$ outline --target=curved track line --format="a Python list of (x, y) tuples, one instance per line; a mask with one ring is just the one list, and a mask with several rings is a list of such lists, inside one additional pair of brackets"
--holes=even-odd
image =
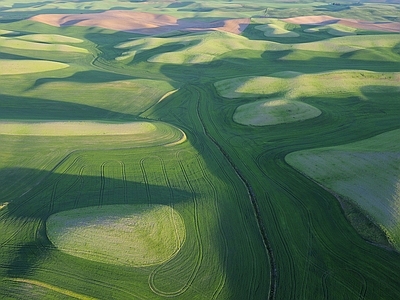
[(154, 282), (157, 271), (165, 265), (162, 265), (157, 268), (150, 274), (149, 279), (149, 285), (152, 291), (157, 294), (161, 296), (168, 297), (175, 297), (181, 295), (189, 289), (194, 281), (197, 275), (200, 268), (203, 257), (203, 246), (201, 241), (201, 237), (200, 233), (197, 207), (198, 205), (195, 191), (192, 185), (191, 185), (189, 177), (183, 165), (182, 161), (178, 156), (183, 152), (181, 151), (175, 154), (180, 167), (186, 183), (191, 191), (193, 201), (194, 213), (193, 215), (196, 232), (196, 238), (198, 246), (198, 253), (195, 266), (186, 283), (179, 290), (172, 292), (166, 292), (162, 291), (156, 287)]
[(10, 278), (11, 281), (25, 283), (42, 287), (43, 288), (51, 290), (60, 294), (61, 294), (78, 299), (83, 300), (93, 300), (98, 299), (85, 295), (81, 294), (62, 288), (36, 280), (19, 278)]

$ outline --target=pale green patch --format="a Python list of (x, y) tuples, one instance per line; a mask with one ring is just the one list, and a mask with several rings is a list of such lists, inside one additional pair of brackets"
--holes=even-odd
[(352, 27), (347, 26), (340, 24), (329, 24), (329, 25), (313, 27), (314, 28), (305, 29), (304, 32), (311, 33), (315, 33), (326, 30), (326, 32), (334, 36), (343, 36), (356, 35), (356, 33), (357, 29)]
[(299, 34), (295, 32), (289, 31), (285, 29), (273, 24), (264, 24), (266, 25), (261, 25), (255, 26), (255, 29), (262, 31), (263, 31), (265, 37), (299, 37)]
[(50, 61), (32, 60), (4, 60), (0, 59), (0, 64), (1, 66), (0, 71), (0, 75), (12, 75), (25, 74), (42, 72), (58, 70), (63, 69), (69, 67), (68, 64)]
[(185, 238), (185, 228), (183, 220), (179, 214), (171, 207), (163, 205), (146, 205), (114, 205), (76, 209), (57, 213), (49, 217), (46, 224), (49, 239), (58, 249), (72, 255), (94, 261), (118, 265), (137, 266), (145, 266), (159, 264), (173, 257), (180, 249)]
[(342, 36), (355, 35), (357, 30), (356, 28), (351, 27), (340, 24), (332, 24), (328, 26), (327, 32), (332, 35), (337, 36)]
[(151, 62), (180, 64), (187, 63), (204, 63), (209, 62), (215, 59), (219, 56), (225, 53), (236, 50), (254, 50), (263, 51), (286, 50), (288, 46), (266, 41), (252, 41), (250, 44), (247, 38), (231, 33), (215, 31), (207, 33), (196, 33), (182, 37), (172, 37), (167, 39), (163, 38), (153, 37), (132, 41), (126, 42), (116, 46), (118, 48), (127, 50), (116, 60), (134, 59), (135, 55), (143, 51), (156, 48), (166, 44), (179, 44), (183, 46), (183, 49), (159, 54), (147, 59)]
[(241, 124), (259, 126), (272, 125), (295, 122), (317, 117), (321, 114), (320, 110), (310, 105), (298, 101), (278, 100), (262, 100), (240, 106), (236, 110), (233, 116), (234, 121)]
[(263, 25), (259, 25), (255, 26), (255, 29), (262, 31), (266, 37), (299, 37), (299, 34), (295, 32), (288, 30), (285, 28), (288, 24), (287, 23), (277, 19), (267, 18), (264, 19), (260, 18), (254, 18), (253, 21), (257, 23), (261, 23)]
[(137, 122), (117, 124), (109, 123), (85, 122), (42, 122), (38, 123), (4, 122), (0, 122), (0, 134), (7, 135), (26, 135), (49, 136), (82, 136), (105, 135), (130, 135), (150, 133), (157, 130), (157, 126), (149, 122)]
[(371, 216), (386, 232), (396, 248), (400, 250), (400, 145), (399, 141), (400, 130), (394, 130), (362, 141), (344, 145), (296, 152), (287, 155), (285, 159), (290, 164), (318, 182), (337, 193), (350, 199)]
[(169, 81), (142, 79), (135, 79), (131, 80), (125, 80), (97, 83), (90, 83), (55, 81), (45, 83), (33, 89), (28, 90), (23, 93), (24, 96), (73, 103), (85, 104), (91, 106), (125, 114), (139, 114), (158, 102), (167, 93), (175, 89)]
[(77, 43), (81, 43), (84, 41), (81, 39), (76, 38), (55, 34), (28, 34), (30, 35), (26, 35), (15, 37), (18, 39), (27, 41), (38, 42), (63, 44), (64, 43), (73, 43), (73, 44)]
[[(188, 35), (168, 38), (152, 37), (125, 42), (116, 46), (116, 48), (126, 50), (122, 55), (116, 58), (116, 60), (127, 61), (134, 59), (136, 54), (148, 50), (155, 49), (164, 45), (182, 45), (182, 49), (158, 54), (153, 56), (148, 59), (149, 62), (182, 64), (205, 63), (213, 61), (223, 54), (236, 50), (271, 51), (298, 50), (347, 53), (359, 50), (379, 47), (390, 48), (395, 47), (400, 41), (400, 35), (394, 35), (356, 36), (343, 36), (321, 41), (295, 44), (283, 44), (267, 41), (252, 40), (251, 42), (246, 38), (242, 36), (225, 32), (220, 32), (216, 31), (207, 33), (195, 33)], [(297, 35), (297, 33), (285, 29), (284, 22), (278, 20), (271, 23), (259, 25), (258, 29), (267, 31), (270, 34), (289, 34), (288, 37)], [(330, 30), (346, 30), (340, 24), (339, 27), (331, 27)]]
[(392, 48), (396, 46), (400, 41), (400, 35), (392, 35), (388, 34), (386, 35), (363, 36), (361, 35), (347, 36), (332, 38), (328, 40), (319, 41), (300, 44), (296, 44), (292, 46), (294, 49), (314, 51), (329, 52), (338, 52), (343, 53), (350, 52), (362, 49), (375, 48)]
[(285, 76), (273, 77), (268, 76), (252, 77), (243, 77), (219, 81), (214, 84), (219, 94), (224, 97), (229, 98), (233, 98), (254, 97), (262, 95), (271, 95), (279, 93), (289, 99), (296, 99), (300, 97), (325, 96), (341, 97), (348, 96), (357, 96), (361, 98), (365, 98), (361, 90), (366, 88), (370, 91), (383, 92), (389, 87), (399, 89), (400, 73), (382, 73), (366, 71), (355, 71), (335, 71), (322, 73), (293, 75), (292, 77), (280, 78)]
[(253, 97), (259, 95), (268, 95), (272, 94), (279, 93), (288, 89), (288, 81), (285, 79), (274, 77), (255, 77), (240, 77), (219, 81), (214, 84), (219, 94), (223, 97), (230, 98)]
[(14, 31), (0, 29), (0, 35), (4, 35), (14, 33)]
[(9, 48), (25, 50), (40, 51), (55, 51), (66, 52), (85, 53), (89, 53), (87, 49), (82, 48), (63, 44), (51, 44), (36, 42), (21, 40), (20, 38), (12, 37), (14, 38), (2, 37), (0, 35), (0, 47), (5, 47)]

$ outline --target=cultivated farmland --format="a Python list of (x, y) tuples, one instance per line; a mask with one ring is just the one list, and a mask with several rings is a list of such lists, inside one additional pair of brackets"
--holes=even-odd
[(343, 1), (339, 3), (301, 1), (260, 3), (256, 1), (57, 1), (19, 2), (5, 0), (0, 6), (0, 299), (365, 299), (400, 299), (399, 153), (400, 131), (400, 3), (396, 1)]

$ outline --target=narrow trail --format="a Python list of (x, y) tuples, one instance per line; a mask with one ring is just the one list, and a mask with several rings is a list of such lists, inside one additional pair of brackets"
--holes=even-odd
[(269, 293), (267, 299), (271, 300), (275, 299), (275, 295), (277, 284), (277, 268), (272, 248), (270, 243), (264, 226), (262, 220), (261, 213), (259, 207), (257, 198), (251, 185), (242, 173), (236, 166), (228, 154), (216, 140), (209, 133), (200, 114), (199, 105), (200, 107), (201, 91), (196, 87), (191, 88), (197, 95), (197, 114), (205, 135), (218, 149), (235, 172), (235, 173), (245, 186), (253, 209), (257, 224), (264, 246), (266, 252), (269, 260), (270, 268), (270, 280), (269, 287), (270, 285)]

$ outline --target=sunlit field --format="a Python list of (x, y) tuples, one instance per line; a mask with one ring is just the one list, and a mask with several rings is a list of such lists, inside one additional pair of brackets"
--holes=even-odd
[(60, 1), (18, 2), (6, 0), (0, 5), (0, 299), (400, 299), (400, 293), (400, 97), (400, 2), (396, 0), (329, 3), (304, 1), (262, 3), (255, 1)]

